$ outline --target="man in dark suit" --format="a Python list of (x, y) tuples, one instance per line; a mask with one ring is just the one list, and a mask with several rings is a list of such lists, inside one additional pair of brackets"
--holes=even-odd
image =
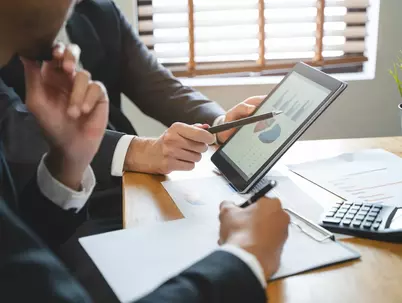
[[(54, 49), (51, 61), (40, 65), (35, 62), (37, 58), (49, 57), (48, 50), (71, 5), (71, 0), (15, 0), (0, 2), (0, 66), (6, 63), (13, 54), (17, 53), (24, 58), (24, 66), (26, 74), (27, 93), (25, 97), (28, 108), (36, 118), (49, 143), (50, 149), (39, 164), (37, 175), (23, 190), (19, 200), (0, 202), (0, 298), (2, 302), (90, 302), (90, 297), (51, 253), (42, 241), (55, 245), (70, 234), (85, 217), (85, 202), (94, 186), (94, 176), (89, 165), (99, 147), (107, 122), (108, 102), (103, 85), (90, 81), (90, 74), (85, 71), (76, 72), (76, 46), (65, 50), (60, 46)], [(220, 218), (221, 222), (220, 237), (222, 248), (164, 284), (139, 302), (265, 302), (265, 279), (271, 276), (278, 268), (281, 251), (287, 235), (288, 217), (277, 200), (263, 199), (247, 209), (240, 209), (227, 202), (222, 204)], [(1, 171), (1, 191), (4, 196), (14, 195), (13, 181), (3, 154), (0, 149)], [(2, 121), (1, 127), (21, 118), (21, 113), (16, 111), (8, 95), (0, 94), (0, 104), (5, 107), (6, 119)], [(19, 217), (24, 217), (25, 224)]]
[[(124, 94), (146, 114), (170, 127), (159, 139), (122, 136), (115, 146), (115, 151), (107, 161), (111, 162), (110, 171), (113, 176), (121, 176), (123, 170), (165, 174), (175, 170), (192, 170), (195, 162), (199, 161), (208, 144), (214, 142), (215, 138), (208, 133), (192, 125), (198, 123), (205, 123), (211, 125), (238, 119), (249, 115), (261, 101), (260, 97), (251, 98), (235, 107), (227, 113), (217, 104), (191, 88), (182, 85), (168, 70), (158, 63), (155, 57), (151, 54), (119, 10), (111, 0), (83, 0), (78, 4), (58, 38), (63, 41), (78, 44), (82, 50), (81, 61), (84, 68), (91, 72), (93, 79), (99, 80), (106, 86), (110, 99), (110, 111), (109, 120), (110, 128), (127, 134), (136, 135), (135, 131), (130, 122), (121, 111), (121, 94)], [(23, 101), (25, 96), (25, 89), (23, 68), (17, 56), (0, 71), (0, 75), (8, 86), (13, 88)], [(224, 142), (233, 131), (218, 134), (218, 142)], [(33, 154), (29, 159), (35, 158)]]

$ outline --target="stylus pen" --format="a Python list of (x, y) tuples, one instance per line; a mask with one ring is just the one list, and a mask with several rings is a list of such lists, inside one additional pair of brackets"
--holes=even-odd
[(246, 208), (246, 207), (251, 205), (263, 197), (277, 185), (277, 182), (273, 180), (270, 180), (268, 184), (256, 193), (246, 201), (242, 204), (239, 206), (242, 208)]
[(230, 122), (225, 123), (220, 125), (208, 128), (207, 131), (208, 131), (212, 134), (225, 131), (230, 129), (235, 128), (254, 123), (264, 120), (272, 118), (282, 113), (282, 111), (275, 111), (273, 112), (267, 113), (256, 116), (249, 117)]

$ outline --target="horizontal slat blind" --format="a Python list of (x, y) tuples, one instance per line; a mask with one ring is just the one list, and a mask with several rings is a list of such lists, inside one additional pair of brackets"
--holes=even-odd
[[(289, 67), (296, 62), (302, 60), (314, 65), (350, 64), (361, 65), (365, 60), (367, 14), (369, 0), (190, 0), (137, 0), (139, 32), (142, 40), (155, 54), (160, 62), (171, 68), (177, 75), (184, 76), (245, 72), (261, 72), (272, 69)], [(320, 5), (325, 5), (321, 12)]]

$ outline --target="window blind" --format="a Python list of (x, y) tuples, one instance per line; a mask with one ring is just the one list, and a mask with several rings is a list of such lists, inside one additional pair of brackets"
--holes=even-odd
[(190, 76), (235, 73), (261, 73), (289, 68), (299, 61), (303, 61), (313, 65), (327, 67), (336, 66), (361, 68), (363, 62), (367, 60), (365, 56), (367, 31), (369, 0), (168, 0), (136, 0), (138, 5), (138, 29), (141, 39), (156, 56), (161, 63), (168, 67), (178, 76)]

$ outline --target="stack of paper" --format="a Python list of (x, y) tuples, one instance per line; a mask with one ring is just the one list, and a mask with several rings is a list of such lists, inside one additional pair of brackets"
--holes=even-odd
[(384, 150), (374, 149), (353, 153), (343, 154), (337, 157), (333, 158), (289, 166), (290, 169), (296, 173), (335, 194), (345, 199), (353, 201), (361, 201), (367, 203), (377, 203), (398, 206), (402, 206), (402, 159), (395, 155)]

